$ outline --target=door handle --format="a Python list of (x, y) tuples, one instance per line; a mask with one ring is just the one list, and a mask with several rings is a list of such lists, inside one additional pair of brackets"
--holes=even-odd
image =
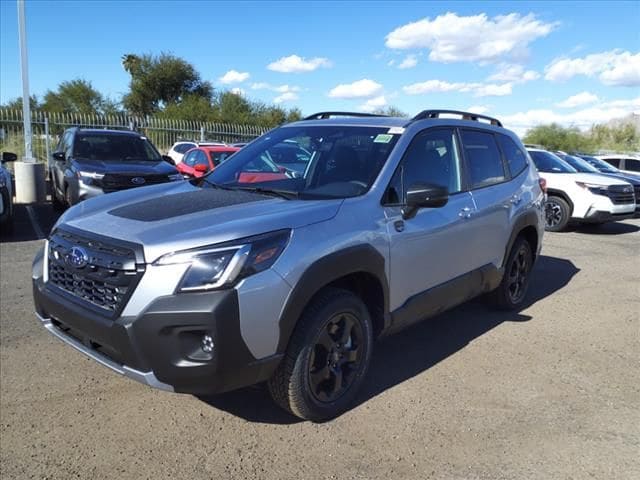
[(472, 209), (469, 207), (464, 207), (459, 213), (459, 217), (466, 219), (467, 219), (471, 218), (472, 214)]

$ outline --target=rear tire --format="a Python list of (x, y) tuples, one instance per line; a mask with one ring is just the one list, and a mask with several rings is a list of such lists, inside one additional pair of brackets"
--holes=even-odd
[(320, 421), (332, 418), (347, 410), (355, 398), (368, 370), (373, 344), (373, 330), (370, 315), (361, 299), (349, 291), (335, 288), (326, 288), (305, 309), (292, 336), (284, 358), (273, 376), (267, 383), (272, 397), (279, 406), (302, 419)]
[(519, 237), (514, 243), (506, 263), (503, 278), (498, 288), (489, 294), (489, 299), (493, 307), (502, 310), (517, 310), (523, 305), (528, 288), (533, 264), (533, 255), (530, 243), (524, 237)]
[(571, 214), (571, 209), (568, 203), (563, 198), (556, 196), (549, 196), (545, 204), (545, 230), (552, 232), (559, 232), (564, 230), (567, 226), (569, 222)]

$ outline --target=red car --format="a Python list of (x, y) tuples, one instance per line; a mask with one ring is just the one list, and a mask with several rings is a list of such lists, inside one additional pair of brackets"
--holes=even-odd
[(240, 149), (239, 147), (223, 146), (202, 146), (190, 150), (185, 153), (182, 162), (178, 163), (176, 167), (180, 173), (194, 177), (200, 177), (212, 170), (218, 165)]

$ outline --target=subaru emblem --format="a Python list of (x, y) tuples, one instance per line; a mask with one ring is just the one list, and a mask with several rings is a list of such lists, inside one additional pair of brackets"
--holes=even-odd
[(132, 183), (137, 185), (141, 185), (145, 183), (147, 181), (142, 177), (133, 177), (131, 180)]
[(629, 187), (625, 187), (623, 190), (624, 193), (629, 193), (633, 190)]
[(80, 269), (85, 267), (89, 262), (89, 258), (87, 252), (82, 248), (74, 245), (71, 249), (65, 259), (67, 264), (75, 268)]

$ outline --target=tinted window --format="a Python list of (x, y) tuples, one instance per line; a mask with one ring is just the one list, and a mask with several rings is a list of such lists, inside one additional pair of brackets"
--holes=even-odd
[(473, 188), (478, 188), (502, 182), (506, 179), (504, 168), (498, 148), (493, 134), (483, 132), (467, 130), (462, 130), (462, 142), (468, 166), (470, 181)]
[(212, 163), (213, 161), (214, 166), (216, 166), (225, 161), (235, 152), (233, 151), (219, 152), (209, 151), (209, 153)]
[(178, 144), (174, 149), (176, 152), (184, 154), (185, 153), (189, 150), (196, 147), (196, 145), (191, 143), (181, 143), (183, 144)]
[(579, 157), (583, 159), (588, 163), (598, 169), (599, 171), (609, 173), (618, 173), (619, 171), (615, 168), (606, 162), (602, 160), (589, 156), (585, 156), (583, 155)]
[(401, 203), (407, 188), (418, 183), (425, 183), (447, 187), (450, 193), (455, 193), (461, 191), (460, 170), (460, 163), (455, 134), (452, 129), (429, 129), (418, 133), (405, 153), (403, 159), (390, 184), (386, 194), (385, 203)]
[(628, 170), (633, 171), (635, 172), (640, 171), (640, 160), (632, 159), (626, 159), (625, 162), (625, 169)]
[(617, 169), (620, 165), (620, 159), (616, 158), (605, 158), (604, 160), (608, 163), (616, 167)]
[(578, 171), (557, 156), (547, 151), (528, 151), (538, 171), (548, 173), (575, 173)]
[(201, 150), (197, 150), (195, 153), (194, 160), (194, 166), (197, 165), (204, 165), (208, 170), (210, 167), (210, 165), (205, 153)]
[(559, 157), (574, 168), (579, 172), (586, 173), (600, 173), (600, 171), (592, 165), (585, 160), (581, 158), (570, 155), (556, 154)]
[(74, 157), (104, 161), (136, 160), (141, 161), (158, 161), (162, 159), (159, 154), (155, 149), (144, 137), (135, 136), (126, 134), (118, 134), (85, 133), (76, 135), (73, 147)]
[(525, 152), (509, 137), (505, 135), (499, 134), (497, 136), (499, 144), (506, 159), (510, 170), (511, 176), (514, 177), (521, 173), (527, 167), (527, 161)]
[(195, 157), (198, 150), (194, 150), (189, 152), (183, 157), (183, 163), (188, 166), (193, 167), (195, 161)]

